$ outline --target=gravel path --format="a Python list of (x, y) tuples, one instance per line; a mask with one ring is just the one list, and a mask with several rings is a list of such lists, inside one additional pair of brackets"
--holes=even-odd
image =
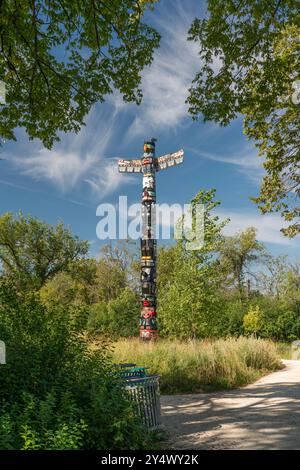
[(300, 361), (284, 361), (285, 369), (271, 374), (246, 387), (230, 391), (202, 394), (163, 396), (161, 398), (163, 417), (163, 423), (170, 435), (169, 448), (181, 450), (190, 449), (300, 449)]

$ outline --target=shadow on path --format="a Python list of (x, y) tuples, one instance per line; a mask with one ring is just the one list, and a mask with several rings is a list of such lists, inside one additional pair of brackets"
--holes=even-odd
[(175, 449), (300, 449), (300, 361), (284, 361), (286, 368), (262, 378), (253, 384), (236, 390), (206, 394), (163, 396), (161, 398), (163, 417), (163, 423), (170, 434), (170, 446)]

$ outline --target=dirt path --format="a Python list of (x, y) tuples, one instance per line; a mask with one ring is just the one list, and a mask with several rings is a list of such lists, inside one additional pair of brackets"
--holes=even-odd
[(170, 447), (176, 449), (300, 449), (300, 361), (284, 361), (287, 368), (264, 377), (253, 384), (236, 390), (206, 394), (162, 396), (161, 400), (163, 413), (163, 422), (170, 434)]

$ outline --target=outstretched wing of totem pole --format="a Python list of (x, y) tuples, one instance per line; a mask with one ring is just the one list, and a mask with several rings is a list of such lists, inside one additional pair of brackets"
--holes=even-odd
[(142, 161), (140, 160), (121, 160), (121, 158), (118, 162), (118, 164), (119, 172), (140, 173), (142, 172)]
[(156, 165), (157, 171), (161, 170), (166, 169), (169, 167), (180, 164), (184, 161), (183, 160), (184, 151), (182, 149), (174, 153), (169, 154), (156, 158)]
[(140, 320), (140, 339), (147, 340), (155, 339), (158, 333), (156, 317), (157, 290), (156, 287), (156, 240), (153, 235), (152, 224), (152, 216), (155, 211), (156, 197), (156, 180), (155, 175), (157, 171), (163, 170), (183, 162), (184, 151), (182, 150), (155, 158), (155, 143), (156, 139), (151, 139), (153, 140), (144, 142), (144, 152), (141, 159), (133, 160), (119, 160), (118, 163), (119, 172), (136, 173), (143, 173), (142, 212), (142, 228), (141, 251), (141, 298), (142, 306)]

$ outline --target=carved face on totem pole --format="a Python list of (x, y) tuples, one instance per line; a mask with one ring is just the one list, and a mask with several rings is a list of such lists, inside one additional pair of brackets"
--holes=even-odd
[(146, 318), (155, 317), (156, 317), (156, 311), (154, 307), (143, 307), (141, 312), (141, 316), (146, 319)]

